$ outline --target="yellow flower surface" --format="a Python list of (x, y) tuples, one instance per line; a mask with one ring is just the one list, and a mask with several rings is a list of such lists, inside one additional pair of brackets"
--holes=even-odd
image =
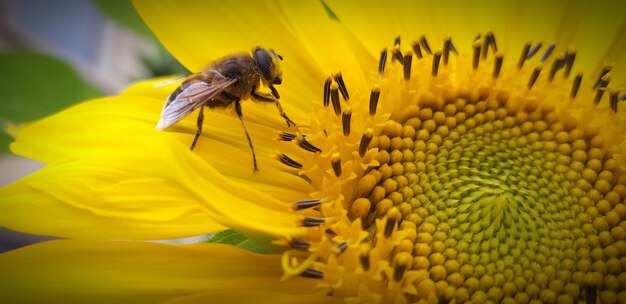
[[(18, 231), (69, 238), (35, 245), (0, 254), (0, 294), (8, 300), (72, 301), (298, 303), (501, 303), (626, 303), (626, 109), (621, 103), (626, 97), (626, 17), (623, 3), (611, 2), (486, 1), (461, 3), (394, 1), (255, 2), (249, 1), (138, 1), (133, 2), (141, 16), (168, 50), (191, 71), (197, 72), (220, 57), (261, 46), (274, 49), (284, 56), (280, 103), (297, 126), (288, 127), (273, 106), (244, 101), (243, 112), (259, 163), (259, 171), (253, 171), (252, 157), (240, 122), (231, 110), (205, 110), (203, 134), (193, 152), (188, 150), (197, 126), (193, 114), (163, 132), (154, 130), (164, 101), (177, 85), (155, 86), (164, 79), (136, 83), (118, 96), (86, 102), (15, 130), (16, 139), (10, 148), (17, 154), (48, 163), (44, 169), (0, 190), (0, 225)], [(275, 253), (263, 255), (220, 244), (171, 245), (141, 242), (206, 234), (227, 228), (235, 229), (256, 240), (273, 239)]]

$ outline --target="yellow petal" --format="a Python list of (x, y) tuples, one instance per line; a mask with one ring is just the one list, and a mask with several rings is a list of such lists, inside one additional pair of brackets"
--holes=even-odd
[(111, 303), (118, 301), (133, 303), (152, 303), (201, 293), (234, 294), (241, 291), (295, 294), (313, 292), (316, 280), (296, 279), (280, 283), (281, 272), (279, 256), (253, 254), (231, 246), (211, 244), (174, 245), (134, 242), (67, 241), (62, 240), (42, 243), (25, 247), (0, 255), (0, 288), (3, 300), (7, 302), (68, 302)]
[(15, 230), (35, 234), (72, 238), (145, 239), (168, 239), (199, 235), (224, 229), (208, 217), (200, 203), (182, 188), (170, 181), (154, 177), (144, 177), (86, 161), (76, 161), (48, 166), (38, 172), (0, 190), (0, 225)]

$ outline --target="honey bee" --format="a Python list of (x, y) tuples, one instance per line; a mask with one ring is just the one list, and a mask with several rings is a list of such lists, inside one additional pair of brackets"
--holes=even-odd
[[(217, 60), (201, 72), (188, 76), (168, 97), (163, 108), (160, 119), (156, 126), (157, 130), (164, 130), (185, 117), (195, 110), (200, 109), (197, 121), (197, 131), (189, 149), (193, 150), (201, 134), (204, 117), (203, 112), (204, 106), (211, 108), (225, 108), (234, 107), (235, 112), (243, 127), (252, 153), (254, 170), (258, 170), (256, 157), (251, 139), (244, 122), (241, 104), (242, 100), (252, 99), (261, 102), (270, 102), (275, 103), (281, 116), (285, 119), (288, 127), (296, 125), (285, 113), (279, 101), (280, 96), (274, 85), (282, 84), (282, 72), (280, 64), (284, 57), (270, 49), (256, 47), (251, 54), (237, 54)], [(271, 96), (258, 91), (261, 83), (271, 89)]]

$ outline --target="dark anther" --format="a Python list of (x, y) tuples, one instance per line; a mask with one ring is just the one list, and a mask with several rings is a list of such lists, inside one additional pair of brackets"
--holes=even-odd
[(526, 43), (524, 46), (518, 62), (517, 68), (520, 69), (522, 68), (524, 63), (526, 60), (526, 59), (531, 47), (531, 45), (530, 43)]
[(399, 61), (397, 62), (403, 63), (403, 56), (399, 48), (397, 47), (396, 47), (392, 49), (392, 61)]
[(349, 95), (347, 89), (347, 88), (343, 79), (341, 72), (340, 72), (334, 76), (334, 79), (337, 83), (339, 87), (339, 89), (344, 99), (345, 100), (349, 100)]
[(384, 234), (386, 237), (390, 237), (395, 227), (396, 227), (397, 221), (388, 217), (387, 220), (385, 228)]
[(332, 81), (331, 77), (328, 77), (325, 82), (324, 87), (323, 103), (324, 107), (327, 107), (329, 105), (330, 99), (330, 88)]
[(421, 59), (423, 56), (421, 50), (421, 48), (419, 42), (413, 42), (412, 45), (413, 52), (414, 52), (418, 59)]
[(411, 69), (412, 59), (412, 55), (411, 53), (407, 53), (403, 58), (403, 66), (404, 78), (405, 80), (409, 80), (411, 76)]
[(618, 102), (622, 102), (622, 101), (626, 100), (626, 93), (618, 97)]
[(432, 55), (432, 52), (427, 40), (425, 36), (421, 36), (419, 42), (421, 46), (427, 54)]
[(321, 152), (323, 151), (319, 148), (310, 143), (306, 138), (307, 137), (301, 137), (298, 141), (298, 146), (302, 148), (307, 151), (315, 153), (317, 152)]
[(303, 220), (303, 226), (306, 227), (315, 227), (325, 223), (325, 219), (324, 218), (320, 218), (312, 217), (305, 216)]
[(613, 92), (610, 92), (610, 106), (613, 111), (613, 112), (617, 113), (618, 108), (618, 104), (619, 92), (615, 91), (611, 91)]
[(541, 49), (542, 45), (542, 43), (540, 42), (538, 43), (530, 49), (526, 57), (527, 60), (531, 58)]
[(317, 199), (311, 199), (309, 200), (302, 200), (295, 203), (295, 208), (296, 210), (300, 210), (317, 207), (318, 206), (321, 204), (321, 200)]
[(432, 67), (432, 76), (437, 76), (439, 67), (440, 61), (442, 55), (441, 51), (438, 51), (434, 54), (433, 58)]
[(348, 247), (348, 243), (346, 241), (342, 241), (342, 242), (336, 245), (336, 249), (338, 253), (338, 254), (342, 254)]
[(454, 55), (458, 56), (459, 54), (459, 53), (455, 46), (453, 42), (451, 40), (450, 45), (450, 49)]
[(331, 86), (330, 94), (331, 96), (331, 100), (335, 114), (338, 115), (341, 113), (341, 106), (339, 96), (339, 92), (338, 85), (334, 82)]
[(282, 153), (279, 153), (278, 158), (278, 160), (282, 163), (286, 165), (294, 168), (301, 169), (303, 165), (290, 158), (286, 155)]
[(553, 51), (555, 47), (555, 46), (554, 42), (547, 47), (542, 56), (541, 61), (542, 63), (546, 61), (549, 57)]
[(569, 77), (569, 75), (573, 66), (576, 56), (576, 52), (572, 51), (568, 52), (567, 51), (565, 58), (564, 77), (565, 78)]
[(361, 139), (359, 147), (359, 154), (362, 158), (363, 157), (368, 149), (370, 143), (373, 137), (373, 130), (369, 129), (367, 129), (364, 133)]
[(596, 303), (597, 295), (597, 287), (595, 286), (586, 285), (584, 290), (585, 294), (586, 303), (590, 304), (594, 304)]
[(288, 132), (282, 132), (280, 133), (279, 134), (279, 139), (283, 141), (291, 141), (295, 139), (296, 138), (296, 134)]
[(554, 60), (549, 73), (548, 78), (549, 81), (553, 81), (553, 80), (555, 76), (558, 71), (559, 70), (564, 67), (565, 63), (565, 59), (561, 57), (559, 57)]
[(402, 37), (398, 36), (394, 39), (394, 44), (392, 45), (396, 46), (399, 46), (401, 42), (401, 38)]
[[(606, 66), (604, 67), (603, 67), (593, 87), (594, 90), (600, 88), (598, 87), (602, 87), (603, 81), (604, 76), (608, 74), (611, 70), (612, 67), (610, 66)], [(605, 85), (606, 87), (606, 84)]]
[(531, 89), (534, 85), (538, 78), (541, 71), (541, 67), (536, 67), (533, 71), (530, 78), (528, 83), (527, 86), (528, 89)]
[(365, 271), (369, 270), (370, 266), (370, 259), (369, 254), (365, 253), (365, 254), (360, 255), (360, 261), (362, 266)]
[(369, 103), (369, 113), (371, 116), (375, 115), (377, 110), (377, 106), (380, 94), (380, 87), (376, 86), (372, 89), (370, 96)]
[(496, 41), (495, 36), (492, 31), (487, 34), (487, 39), (489, 43), (489, 44), (493, 49), (495, 54), (496, 53), (498, 52), (498, 49)]
[(494, 63), (493, 75), (492, 73), (493, 78), (498, 78), (500, 73), (503, 62), (503, 56), (501, 55), (496, 55)]
[(480, 59), (481, 50), (481, 46), (480, 42), (476, 41), (478, 42), (474, 42), (473, 47), (473, 57), (472, 66), (475, 71), (478, 67)]
[(322, 279), (324, 277), (324, 273), (321, 271), (315, 270), (311, 268), (306, 268), (300, 275), (300, 276), (308, 278)]
[(342, 115), (342, 124), (343, 132), (344, 136), (348, 136), (350, 133), (351, 122), (351, 118), (352, 114), (350, 110), (346, 110)]
[(387, 50), (386, 48), (382, 50), (380, 56), (379, 63), (378, 67), (379, 77), (382, 77), (384, 73), (386, 63), (387, 55)]
[(403, 265), (398, 265), (394, 267), (394, 279), (397, 283), (398, 282), (402, 279), (406, 269)]
[(336, 177), (340, 177), (342, 173), (341, 162), (341, 158), (339, 154), (338, 153), (334, 155), (333, 156), (331, 160), (331, 166)]
[(582, 80), (582, 74), (580, 73), (575, 76), (570, 94), (570, 98), (574, 99), (576, 96), (580, 87)]
[(294, 248), (300, 250), (307, 251), (310, 246), (310, 243), (306, 241), (294, 238), (290, 241), (289, 245)]
[(448, 64), (450, 51), (451, 49), (451, 40), (450, 38), (446, 38), (444, 41), (442, 57), (443, 64), (446, 65)]
[(599, 104), (606, 88), (607, 87), (610, 80), (610, 78), (607, 74), (600, 79), (600, 80), (597, 87), (596, 94), (594, 98), (594, 102), (596, 105)]

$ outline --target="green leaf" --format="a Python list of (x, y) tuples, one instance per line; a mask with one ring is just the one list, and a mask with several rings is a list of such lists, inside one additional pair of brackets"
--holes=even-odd
[(231, 245), (237, 247), (241, 248), (248, 251), (261, 254), (270, 254), (274, 253), (281, 252), (276, 245), (272, 245), (268, 240), (258, 239), (253, 240), (247, 236), (231, 229), (221, 231), (212, 233), (208, 235), (204, 242), (207, 243), (215, 243)]
[[(65, 63), (55, 58), (45, 55), (27, 52), (6, 52), (0, 54), (0, 127), (3, 131), (7, 123), (16, 124), (38, 119), (60, 110), (76, 102), (97, 97), (102, 95), (98, 90), (81, 80), (76, 72)], [(0, 152), (6, 152), (11, 139), (6, 133), (0, 130)]]
[(107, 14), (119, 24), (149, 39), (156, 41), (156, 38), (145, 24), (130, 2), (130, 0), (95, 0), (95, 2), (101, 10)]

